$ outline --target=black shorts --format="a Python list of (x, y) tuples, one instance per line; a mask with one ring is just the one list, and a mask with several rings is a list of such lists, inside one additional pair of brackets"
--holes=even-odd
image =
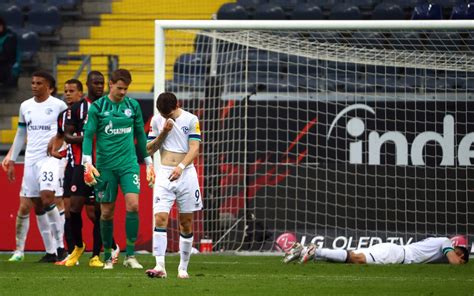
[(69, 162), (68, 162), (66, 167), (65, 170), (63, 188), (63, 197), (68, 198), (71, 196), (71, 188), (73, 173), (73, 168)]
[(86, 198), (85, 200), (85, 204), (90, 205), (90, 204), (94, 204), (95, 198), (94, 191), (93, 187), (90, 187), (85, 184), (84, 179), (84, 167), (81, 165), (76, 165), (73, 169), (73, 174), (71, 188), (71, 195), (76, 196), (81, 196)]

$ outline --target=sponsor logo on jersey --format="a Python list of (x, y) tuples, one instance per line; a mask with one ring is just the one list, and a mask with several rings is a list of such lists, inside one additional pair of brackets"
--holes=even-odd
[(196, 133), (200, 133), (201, 131), (200, 132), (200, 127), (199, 122), (196, 122), (195, 127), (195, 129)]
[(114, 135), (127, 134), (132, 132), (132, 128), (131, 127), (121, 128), (113, 128), (113, 125), (112, 121), (108, 121), (110, 122), (105, 126), (104, 132), (109, 135)]
[(51, 130), (51, 126), (49, 125), (33, 125), (31, 120), (27, 122), (27, 128), (29, 131), (33, 131), (42, 130), (49, 131)]
[(127, 117), (131, 117), (132, 115), (132, 110), (130, 109), (126, 109), (125, 108), (124, 113)]

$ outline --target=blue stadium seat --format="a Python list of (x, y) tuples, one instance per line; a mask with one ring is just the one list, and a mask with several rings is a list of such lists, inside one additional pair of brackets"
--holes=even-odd
[(345, 3), (347, 3), (358, 7), (359, 9), (364, 10), (372, 10), (377, 3), (377, 1), (375, 0), (345, 0)]
[(30, 62), (33, 60), (40, 48), (40, 43), (39, 36), (35, 32), (24, 29), (16, 31), (18, 38), (18, 46), (20, 51), (21, 57), (22, 62)]
[(200, 76), (204, 76), (207, 71), (208, 62), (206, 57), (208, 56), (197, 53), (186, 53), (179, 56), (175, 62), (174, 67), (174, 74), (176, 75), (195, 76), (193, 75)]
[(40, 34), (49, 35), (53, 35), (56, 30), (60, 27), (61, 23), (61, 17), (59, 11), (57, 7), (48, 5), (40, 4), (35, 4), (32, 8), (28, 14), (28, 22), (26, 28), (27, 28)]
[(237, 0), (237, 3), (246, 9), (246, 10), (253, 11), (260, 5), (269, 2), (266, 0)]
[(38, 2), (34, 0), (13, 0), (15, 1), (11, 1), (16, 5), (20, 8), (20, 9), (24, 11), (31, 10), (31, 8)]
[(307, 3), (310, 4), (317, 6), (325, 10), (331, 10), (334, 6), (339, 5), (338, 1), (336, 0), (306, 0)]
[(324, 19), (324, 16), (322, 11), (320, 7), (309, 3), (301, 3), (303, 4), (298, 4), (292, 12), (291, 11), (290, 19), (295, 20), (320, 20)]
[(12, 28), (14, 30), (21, 28), (23, 25), (23, 15), (19, 7), (13, 4), (3, 3), (5, 4), (0, 4), (0, 15), (5, 21), (8, 27)]
[(272, 0), (268, 2), (270, 3), (282, 7), (284, 11), (291, 11), (298, 5), (299, 1), (300, 0)]
[(402, 8), (398, 5), (393, 3), (386, 2), (382, 2), (375, 7), (372, 14), (372, 19), (375, 20), (401, 20), (405, 19), (405, 15)]
[(222, 20), (242, 20), (249, 19), (249, 15), (245, 8), (237, 3), (224, 3), (219, 9), (217, 13), (217, 19)]
[(79, 3), (79, 0), (45, 0), (45, 3), (52, 6), (56, 6), (58, 9), (63, 10), (72, 10), (77, 8)]
[(439, 5), (443, 8), (449, 9), (454, 8), (452, 7), (459, 5), (457, 4), (465, 3), (465, 0), (432, 0), (429, 2), (434, 3)]
[(286, 19), (286, 15), (283, 9), (279, 6), (275, 5), (271, 3), (268, 3), (257, 6), (255, 13), (255, 17), (253, 17), (257, 20), (284, 20)]
[(329, 14), (329, 19), (334, 20), (361, 20), (362, 16), (358, 7), (354, 5), (345, 3), (341, 3), (340, 5), (337, 5), (332, 8)]
[(462, 2), (460, 3), (459, 3), (453, 7), (451, 12), (450, 19), (467, 19), (467, 3)]
[(424, 3), (428, 0), (399, 0), (395, 3), (397, 4), (403, 9), (407, 9), (411, 10), (415, 7), (420, 3)]
[(413, 11), (411, 18), (413, 20), (433, 20), (442, 19), (443, 17), (443, 13), (442, 8), (439, 4), (435, 4), (429, 3), (425, 2), (427, 3), (421, 3), (416, 6)]

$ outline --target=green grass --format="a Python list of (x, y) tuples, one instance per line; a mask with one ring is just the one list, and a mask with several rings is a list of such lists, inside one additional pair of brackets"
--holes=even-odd
[[(176, 279), (179, 256), (167, 256), (168, 279), (150, 279), (146, 277), (143, 270), (133, 270), (124, 268), (120, 263), (112, 270), (93, 269), (87, 266), (88, 255), (81, 257), (80, 266), (68, 268), (51, 264), (40, 264), (35, 262), (40, 258), (40, 254), (26, 254), (25, 262), (8, 263), (9, 254), (0, 254), (0, 295), (134, 295), (185, 295), (189, 296), (206, 295), (349, 295), (357, 294), (362, 295), (474, 295), (474, 263), (461, 266), (439, 265), (404, 265), (382, 266), (353, 265), (322, 263), (309, 263), (305, 265), (294, 264), (284, 265), (280, 257), (217, 255), (196, 255), (192, 257), (189, 270), (191, 278), (187, 280)], [(154, 266), (154, 258), (150, 255), (139, 255), (138, 260), (147, 268)]]

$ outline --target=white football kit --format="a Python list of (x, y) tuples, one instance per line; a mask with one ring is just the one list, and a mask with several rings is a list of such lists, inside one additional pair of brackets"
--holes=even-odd
[(57, 120), (59, 113), (68, 108), (63, 101), (51, 96), (48, 99), (40, 103), (36, 102), (33, 98), (27, 100), (22, 103), (20, 107), (18, 128), (25, 128), (27, 141), (25, 155), (23, 180), (20, 195), (27, 197), (39, 197), (42, 190), (56, 191), (58, 187), (59, 178), (58, 174), (59, 160), (53, 157), (47, 156), (47, 147), (50, 140), (57, 132)]
[(402, 246), (392, 243), (385, 243), (377, 244), (368, 248), (359, 249), (354, 251), (354, 253), (363, 253), (365, 256), (368, 264), (395, 264), (399, 263), (403, 264), (422, 263), (436, 263), (447, 262), (446, 253), (454, 250), (451, 240), (445, 237), (441, 237), (437, 238), (429, 238), (408, 245)]
[[(164, 212), (168, 213), (176, 200), (180, 213), (189, 213), (203, 209), (202, 201), (197, 174), (194, 165), (190, 163), (183, 171), (182, 175), (177, 180), (170, 182), (169, 177), (175, 167), (160, 166), (158, 170), (155, 182), (154, 199), (154, 204), (153, 209), (154, 213)], [(182, 109), (181, 115), (174, 121), (174, 126), (168, 134), (162, 145), (161, 150), (179, 153), (187, 153), (189, 150), (189, 140), (194, 140), (201, 141), (201, 135), (198, 118), (194, 115)], [(149, 141), (157, 137), (161, 133), (166, 122), (165, 118), (158, 114), (153, 117), (151, 121), (148, 137)]]

